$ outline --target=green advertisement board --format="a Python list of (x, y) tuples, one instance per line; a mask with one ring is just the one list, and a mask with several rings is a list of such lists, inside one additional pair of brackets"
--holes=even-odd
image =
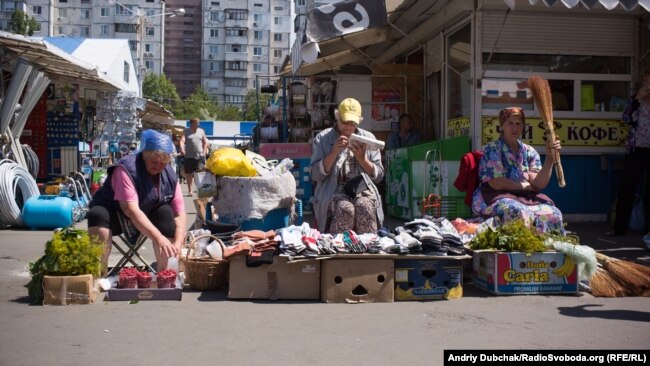
[[(453, 138), (429, 142), (406, 148), (395, 149), (386, 151), (387, 170), (386, 177), (386, 211), (388, 215), (406, 220), (422, 217), (425, 213), (432, 216), (445, 216), (452, 219), (458, 217), (469, 217), (469, 208), (463, 205), (464, 193), (460, 192), (454, 187), (453, 183), (457, 176), (462, 156), (470, 150), (470, 139), (467, 135)], [(439, 212), (435, 209), (429, 210), (423, 209), (423, 202), (427, 200), (432, 193), (441, 196), (441, 207)]]

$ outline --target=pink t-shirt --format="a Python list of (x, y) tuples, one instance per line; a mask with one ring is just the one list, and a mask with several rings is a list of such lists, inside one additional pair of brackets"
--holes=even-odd
[[(128, 174), (124, 168), (118, 165), (113, 172), (112, 181), (112, 187), (115, 193), (114, 199), (118, 201), (134, 202), (138, 202), (138, 195), (134, 185)], [(170, 204), (175, 216), (185, 213), (184, 203), (180, 184), (177, 181), (174, 197), (170, 203)]]

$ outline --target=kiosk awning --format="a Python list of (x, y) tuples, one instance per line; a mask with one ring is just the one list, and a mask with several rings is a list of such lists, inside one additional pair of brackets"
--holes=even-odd
[[(329, 39), (318, 41), (319, 52), (313, 61), (301, 58), (303, 38), (299, 36), (292, 48), (290, 61), (281, 72), (285, 75), (308, 76), (327, 71), (335, 72), (340, 67), (346, 65), (368, 65), (372, 63), (382, 64), (393, 61), (397, 57), (409, 55), (422, 45), (436, 30), (475, 11), (474, 1), (466, 0), (386, 0), (386, 8), (388, 16), (388, 24), (379, 28), (368, 29), (353, 33), (345, 34)], [(528, 4), (519, 4), (528, 11), (567, 11), (557, 4), (562, 4), (568, 9), (580, 8), (584, 11), (618, 11), (637, 12), (650, 11), (650, 0), (528, 0)], [(484, 8), (500, 8), (505, 9), (504, 4), (512, 10), (516, 0), (484, 0), (482, 4)], [(556, 9), (543, 10), (547, 7)]]

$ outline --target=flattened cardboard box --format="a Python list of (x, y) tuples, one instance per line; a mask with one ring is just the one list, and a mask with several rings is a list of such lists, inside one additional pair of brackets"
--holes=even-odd
[(473, 282), (475, 286), (496, 294), (510, 295), (527, 294), (567, 293), (578, 294), (578, 280), (577, 267), (566, 261), (567, 256), (560, 252), (538, 252), (529, 254), (520, 252), (475, 251), (473, 255)]
[(435, 258), (409, 259), (395, 259), (395, 301), (408, 300), (427, 300), (450, 299), (462, 298), (463, 292), (463, 266), (466, 258), (442, 257), (433, 257)]
[[(182, 300), (182, 288), (177, 287), (175, 288), (157, 288), (157, 282), (153, 281), (150, 288), (112, 288), (107, 291), (107, 299), (110, 301), (157, 300)], [(176, 286), (178, 286), (180, 282), (178, 280)]]
[(89, 304), (94, 302), (95, 296), (93, 275), (88, 274), (87, 275), (69, 276), (43, 276), (43, 286), (44, 298), (43, 305), (57, 305), (80, 304)]
[(394, 262), (392, 258), (388, 259), (337, 259), (325, 259), (322, 264), (321, 277), (321, 300), (328, 303), (388, 302), (394, 302)]
[(320, 260), (312, 260), (289, 262), (286, 258), (275, 256), (272, 264), (255, 267), (247, 267), (245, 255), (237, 255), (230, 259), (229, 286), (228, 299), (259, 299), (286, 300), (290, 299), (319, 300), (320, 272)]

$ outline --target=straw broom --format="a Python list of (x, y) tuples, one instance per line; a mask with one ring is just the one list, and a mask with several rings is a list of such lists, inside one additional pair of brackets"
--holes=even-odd
[(589, 281), (589, 285), (592, 295), (598, 297), (622, 297), (628, 294), (628, 290), (624, 287), (604, 269), (599, 267)]
[(650, 289), (650, 267), (629, 261), (612, 258), (600, 253), (596, 253), (596, 259), (608, 273), (626, 288), (630, 294), (638, 296), (647, 296)]
[(564, 178), (563, 169), (561, 164), (559, 151), (558, 151), (553, 148), (553, 144), (556, 138), (553, 122), (553, 111), (551, 90), (547, 80), (537, 76), (532, 76), (528, 78), (528, 85), (531, 90), (533, 98), (538, 109), (541, 117), (544, 123), (547, 135), (546, 143), (555, 158), (555, 162), (554, 165), (559, 187), (565, 187), (566, 183)]

